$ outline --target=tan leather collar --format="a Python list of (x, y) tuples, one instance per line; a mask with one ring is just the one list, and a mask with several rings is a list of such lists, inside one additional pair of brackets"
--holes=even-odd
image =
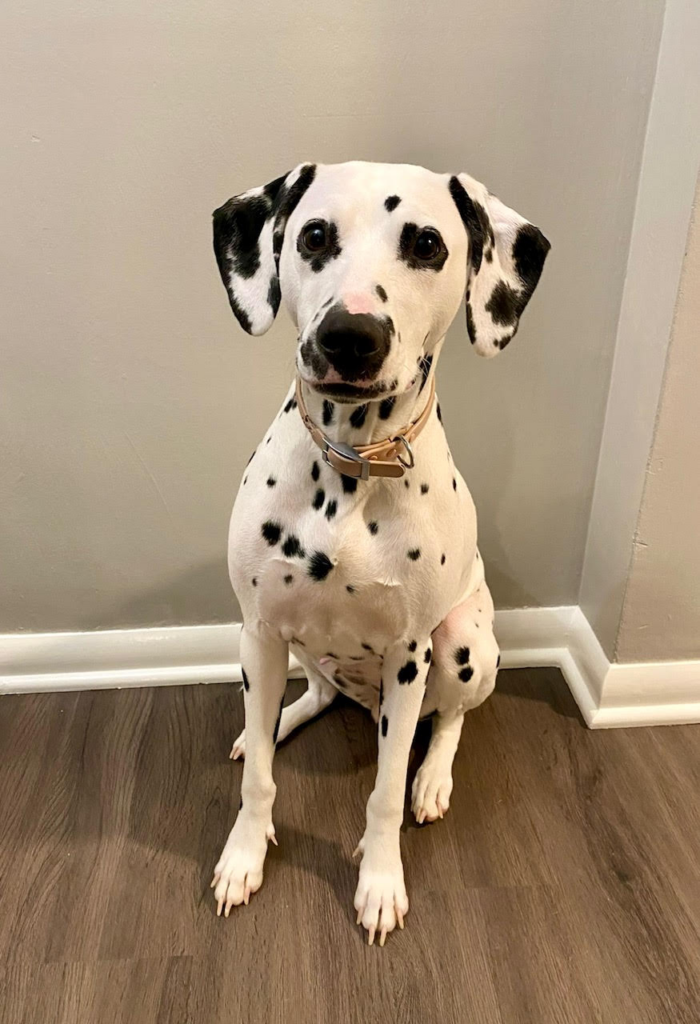
[(434, 378), (430, 378), (427, 402), (420, 416), (389, 438), (373, 444), (354, 447), (347, 444), (329, 439), (310, 417), (302, 395), (301, 380), (297, 376), (296, 387), (296, 397), (300, 415), (313, 440), (321, 450), (324, 461), (340, 474), (365, 480), (371, 476), (402, 477), (407, 469), (413, 468), (414, 462), (411, 444), (418, 436), (427, 422), (433, 407), (435, 394)]

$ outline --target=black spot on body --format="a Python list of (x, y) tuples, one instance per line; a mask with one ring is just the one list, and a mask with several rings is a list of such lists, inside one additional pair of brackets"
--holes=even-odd
[(471, 666), (467, 666), (459, 671), (459, 679), (463, 682), (469, 682), (473, 675), (473, 669)]
[(462, 646), (456, 650), (454, 656), (457, 664), (461, 665), (465, 665), (469, 662), (470, 656), (470, 649), (466, 646)]
[(282, 548), (283, 554), (287, 557), (294, 557), (305, 558), (305, 552), (297, 536), (289, 534), (285, 540)]
[(417, 642), (416, 640), (412, 640), (408, 645), (408, 650), (411, 652), (415, 652), (417, 648)]
[(326, 507), (325, 514), (326, 519), (330, 520), (336, 515), (337, 509), (337, 501), (333, 499), (329, 501)]
[(386, 737), (388, 728), (388, 719), (386, 715), (382, 715), (381, 722), (381, 732), (383, 737)]
[(251, 582), (253, 587), (257, 587), (257, 584), (258, 582), (256, 577), (253, 577)]
[(355, 593), (356, 588), (351, 585), (346, 585), (346, 591), (351, 594)]
[(388, 302), (388, 296), (385, 290), (382, 286), (378, 284), (375, 288), (376, 293), (382, 302)]
[(432, 651), (430, 647), (427, 647), (424, 653), (424, 661), (427, 665), (431, 662), (432, 656)]
[(328, 400), (323, 400), (323, 410), (322, 417), (323, 423), (326, 427), (331, 424), (333, 420), (335, 407), (334, 408), (334, 403)]
[(368, 522), (367, 527), (369, 531), (373, 536), (377, 534), (378, 530), (378, 524), (375, 520)]
[(414, 681), (418, 673), (418, 669), (415, 661), (411, 659), (404, 664), (399, 671), (397, 676), (399, 684), (409, 684)]
[(245, 691), (249, 691), (250, 686), (248, 677), (246, 672), (244, 668), (242, 668), (242, 678)]
[(389, 418), (393, 410), (396, 399), (395, 396), (391, 396), (381, 401), (379, 409), (379, 419), (385, 420)]
[(415, 561), (419, 559), (421, 555), (421, 552), (419, 548), (415, 548), (417, 549), (412, 549), (408, 551), (407, 555), (410, 560)]
[(373, 649), (372, 646), (366, 643), (362, 642), (361, 647), (365, 650), (373, 653)]
[(350, 416), (350, 423), (354, 429), (359, 429), (364, 425), (368, 409), (368, 404), (365, 403), (360, 405), (355, 408)]
[(268, 487), (271, 488), (275, 486), (277, 481), (274, 477), (270, 476), (267, 480), (266, 482)]
[(424, 495), (428, 493), (429, 491), (429, 485), (426, 483), (422, 483), (420, 489), (421, 494)]
[(444, 565), (446, 561), (446, 555), (443, 553), (441, 557), (441, 565)]
[(282, 530), (281, 526), (279, 523), (272, 521), (266, 521), (261, 528), (262, 536), (270, 546), (274, 546), (279, 542)]
[(295, 397), (291, 397), (287, 402), (284, 407), (283, 412), (288, 413), (293, 409), (297, 407), (297, 401)]
[(438, 401), (436, 408), (437, 417), (440, 423), (442, 423), (443, 422), (440, 403)]
[(452, 482), (453, 486), (453, 490), (456, 491), (457, 489), (457, 483), (456, 478), (453, 478)]
[(319, 479), (320, 471), (319, 465), (317, 461), (314, 461), (312, 465), (311, 474), (313, 480), (316, 481)]
[(286, 585), (290, 585), (293, 581), (293, 575), (291, 574), (286, 574), (284, 577), (284, 582)]
[(342, 481), (342, 485), (344, 493), (350, 494), (355, 492), (357, 488), (358, 480), (357, 478), (344, 475), (341, 476)]
[(325, 491), (320, 487), (316, 492), (312, 504), (314, 509), (317, 510), (321, 509), (325, 501)]
[(333, 564), (325, 553), (317, 551), (311, 557), (309, 561), (308, 574), (316, 581), (322, 581), (326, 578), (333, 568)]
[(384, 206), (388, 212), (392, 212), (401, 202), (401, 198), (397, 195), (394, 194), (387, 197), (384, 202)]

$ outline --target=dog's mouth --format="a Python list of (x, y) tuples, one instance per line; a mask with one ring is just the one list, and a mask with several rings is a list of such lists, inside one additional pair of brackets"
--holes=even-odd
[(333, 382), (327, 383), (311, 381), (306, 382), (318, 393), (342, 403), (352, 403), (368, 401), (381, 397), (386, 397), (389, 390), (388, 386), (382, 383), (366, 386), (360, 386), (353, 384), (341, 382)]

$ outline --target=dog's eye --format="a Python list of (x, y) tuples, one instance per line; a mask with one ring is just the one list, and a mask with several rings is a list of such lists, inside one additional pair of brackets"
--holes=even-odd
[(434, 259), (440, 253), (442, 246), (442, 240), (439, 234), (435, 231), (431, 229), (427, 229), (420, 232), (416, 238), (414, 245), (413, 251), (416, 258), (422, 261), (429, 261)]
[(311, 221), (302, 229), (301, 238), (301, 242), (306, 250), (313, 253), (319, 252), (325, 248), (327, 244), (327, 227), (324, 221)]

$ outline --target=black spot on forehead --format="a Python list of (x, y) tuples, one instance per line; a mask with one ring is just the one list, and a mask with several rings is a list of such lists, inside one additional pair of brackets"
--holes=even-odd
[(387, 197), (384, 202), (384, 206), (388, 212), (392, 212), (401, 202), (401, 198), (397, 195), (394, 194)]
[(317, 551), (310, 557), (308, 572), (309, 576), (316, 581), (323, 581), (333, 569), (333, 565), (327, 554)]
[(449, 183), (449, 190), (451, 195), (470, 238), (471, 248), (471, 262), (474, 273), (478, 273), (481, 266), (485, 236), (485, 229), (479, 214), (479, 210), (488, 224), (488, 218), (480, 204), (475, 204), (459, 180), (457, 176), (452, 176)]
[(376, 293), (382, 302), (386, 302), (388, 300), (388, 296), (385, 290), (382, 286), (378, 284), (375, 288)]
[(280, 523), (272, 521), (267, 521), (262, 524), (261, 530), (263, 538), (265, 539), (270, 546), (276, 545), (279, 541), (282, 529)]
[(357, 406), (350, 416), (350, 423), (355, 429), (359, 429), (364, 425), (368, 409), (368, 404), (366, 403)]
[(331, 424), (333, 420), (335, 408), (334, 403), (326, 399), (323, 402), (323, 410), (322, 417), (323, 423), (326, 427)]

